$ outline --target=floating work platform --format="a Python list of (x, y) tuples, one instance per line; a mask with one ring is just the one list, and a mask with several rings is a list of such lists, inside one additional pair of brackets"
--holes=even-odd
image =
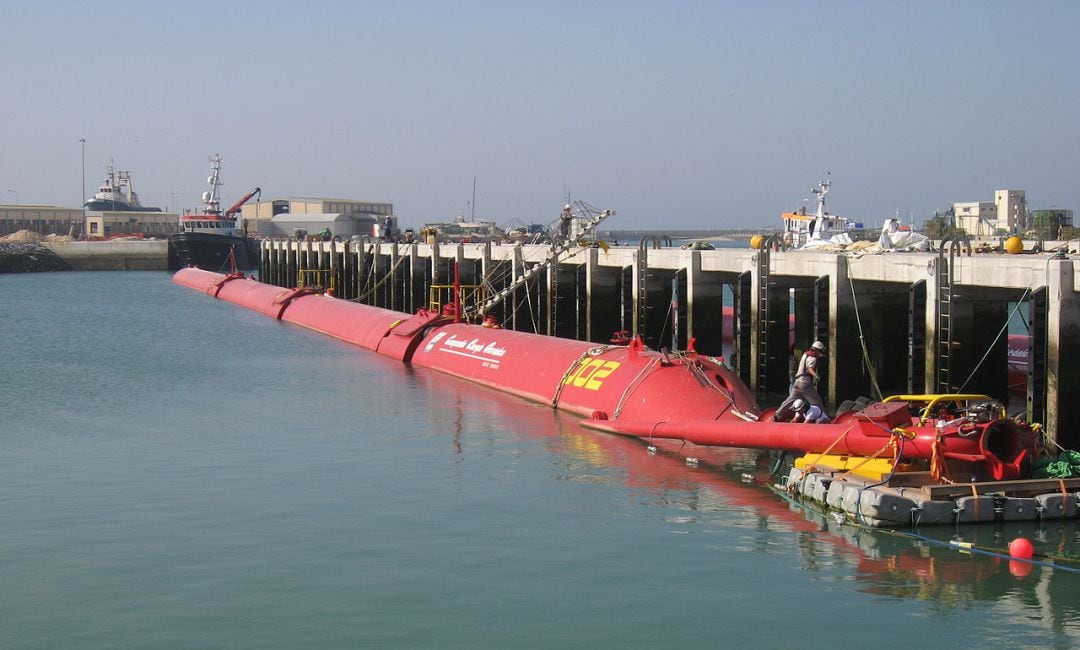
[(807, 500), (816, 502), (847, 519), (872, 527), (918, 526), (924, 524), (964, 524), (1075, 518), (1080, 512), (1080, 478), (1060, 479), (1034, 479), (942, 484), (925, 471), (897, 472), (879, 481), (841, 468), (848, 462), (845, 457), (811, 454), (797, 460), (777, 488)]

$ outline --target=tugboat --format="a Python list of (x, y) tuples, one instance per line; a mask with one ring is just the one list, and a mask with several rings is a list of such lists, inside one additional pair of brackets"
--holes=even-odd
[(114, 165), (111, 161), (106, 167), (106, 177), (93, 197), (84, 203), (85, 209), (91, 211), (123, 211), (146, 212), (161, 212), (160, 208), (142, 206), (137, 195), (133, 190), (129, 171), (114, 171)]
[(237, 226), (239, 209), (254, 196), (261, 194), (261, 189), (257, 186), (222, 213), (219, 199), (221, 156), (215, 155), (210, 158), (211, 172), (208, 178), (209, 190), (202, 194), (203, 206), (201, 212), (193, 213), (186, 211), (180, 218), (180, 232), (169, 237), (169, 269), (174, 270), (190, 266), (211, 271), (251, 270), (257, 266), (257, 256), (255, 252), (255, 240), (247, 237), (245, 232)]

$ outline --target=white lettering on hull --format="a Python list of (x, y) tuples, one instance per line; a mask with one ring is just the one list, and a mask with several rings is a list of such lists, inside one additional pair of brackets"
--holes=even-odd
[[(507, 350), (498, 346), (495, 342), (483, 343), (478, 338), (464, 339), (452, 335), (442, 341), (438, 351), (478, 360), (484, 368), (499, 369), (501, 358), (505, 355)], [(428, 352), (432, 346), (437, 343), (437, 338), (424, 348)]]

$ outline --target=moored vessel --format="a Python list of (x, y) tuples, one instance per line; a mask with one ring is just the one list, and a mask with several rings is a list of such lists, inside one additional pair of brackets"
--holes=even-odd
[(84, 203), (84, 209), (92, 211), (108, 211), (161, 212), (161, 208), (142, 206), (138, 197), (132, 187), (131, 175), (129, 171), (115, 170), (114, 165), (111, 161), (106, 167), (106, 174), (105, 178), (92, 198)]
[(180, 232), (169, 237), (169, 269), (176, 270), (189, 266), (211, 271), (249, 270), (257, 267), (256, 241), (248, 237), (238, 225), (238, 215), (241, 207), (253, 197), (261, 193), (261, 189), (256, 187), (223, 212), (220, 206), (220, 171), (222, 160), (220, 154), (210, 157), (211, 172), (208, 178), (209, 190), (202, 194), (202, 210), (194, 213), (186, 211), (180, 218)]
[(420, 232), (423, 241), (427, 241), (432, 237), (442, 242), (459, 243), (469, 243), (491, 241), (501, 241), (507, 238), (506, 233), (496, 225), (494, 221), (478, 220), (466, 220), (464, 216), (458, 216), (454, 221), (446, 222), (433, 222), (425, 223)]
[(813, 214), (807, 214), (805, 207), (795, 212), (786, 212), (782, 214), (784, 244), (798, 249), (815, 240), (827, 241), (836, 235), (847, 234), (856, 229), (861, 228), (862, 224), (855, 223), (845, 217), (829, 214), (826, 209), (826, 197), (831, 187), (831, 180), (825, 179), (815, 188), (811, 190), (817, 197), (817, 208)]

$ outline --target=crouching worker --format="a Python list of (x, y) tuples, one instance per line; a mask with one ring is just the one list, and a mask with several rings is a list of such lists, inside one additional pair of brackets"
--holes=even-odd
[(797, 398), (790, 402), (786, 402), (777, 409), (772, 419), (777, 422), (812, 423), (828, 423), (832, 421), (821, 408), (816, 405), (811, 404), (806, 400), (801, 398)]
[(819, 406), (810, 403), (800, 398), (795, 400), (791, 407), (794, 412), (791, 421), (795, 422), (818, 423), (829, 423), (832, 421)]

